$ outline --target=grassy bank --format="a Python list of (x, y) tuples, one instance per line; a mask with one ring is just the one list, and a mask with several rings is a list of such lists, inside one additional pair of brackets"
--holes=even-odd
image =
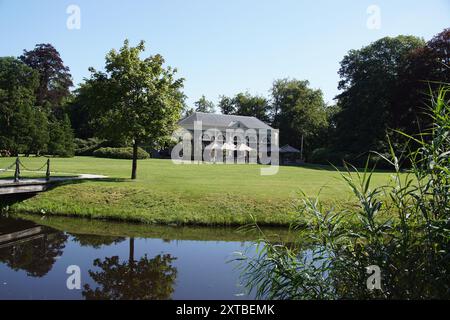
[[(261, 165), (175, 165), (169, 160), (140, 160), (138, 166), (138, 180), (129, 180), (131, 161), (85, 157), (77, 157), (66, 159), (52, 158), (51, 170), (59, 173), (88, 173), (105, 175), (110, 178), (100, 181), (88, 181), (63, 185), (24, 201), (12, 205), (11, 210), (16, 211), (52, 215), (78, 216), (88, 218), (109, 219), (151, 223), (175, 224), (222, 225), (238, 225), (252, 222), (252, 215), (260, 225), (287, 225), (295, 219), (294, 206), (300, 190), (313, 197), (320, 192), (322, 201), (330, 205), (351, 206), (349, 189), (339, 177), (339, 173), (328, 167), (280, 167), (278, 174), (271, 176), (260, 176)], [(374, 173), (373, 183), (379, 185), (387, 183), (389, 179), (389, 173)], [(21, 161), (31, 167), (41, 164), (44, 158), (28, 158)], [(11, 162), (11, 158), (0, 158), (0, 167), (5, 166)]]

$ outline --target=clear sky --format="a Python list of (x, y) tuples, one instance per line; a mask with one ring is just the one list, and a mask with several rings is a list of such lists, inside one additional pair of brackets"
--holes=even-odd
[[(274, 79), (288, 77), (309, 80), (314, 88), (321, 88), (327, 102), (331, 102), (337, 92), (339, 62), (348, 50), (360, 48), (384, 36), (407, 34), (419, 36), (427, 40), (450, 25), (450, 0), (413, 1), (409, 0), (346, 0), (336, 1), (310, 0), (136, 0), (121, 1), (87, 0), (0, 0), (0, 56), (19, 56), (23, 49), (32, 49), (36, 43), (52, 43), (59, 51), (64, 61), (70, 68), (76, 84), (89, 75), (88, 67), (103, 68), (105, 55), (111, 48), (119, 48), (128, 37), (132, 44), (145, 39), (148, 53), (161, 53), (166, 59), (167, 64), (178, 68), (180, 76), (186, 78), (185, 91), (190, 105), (203, 94), (215, 102), (220, 94), (231, 95), (248, 89), (249, 93), (267, 95)], [(68, 6), (73, 4), (80, 8), (80, 29), (69, 29), (66, 23), (69, 16), (66, 12)], [(380, 19), (376, 19), (376, 13), (367, 11), (370, 5), (377, 5), (380, 10)], [(367, 26), (368, 18), (375, 18), (377, 23)]]

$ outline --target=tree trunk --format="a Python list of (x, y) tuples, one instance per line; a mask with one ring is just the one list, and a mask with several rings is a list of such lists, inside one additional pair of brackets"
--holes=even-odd
[(135, 139), (133, 143), (133, 151), (132, 168), (132, 172), (131, 179), (136, 179), (137, 175), (137, 165), (138, 147), (138, 141)]
[(134, 239), (135, 238), (131, 237), (129, 239), (129, 263), (130, 265), (134, 263), (135, 259), (134, 258)]

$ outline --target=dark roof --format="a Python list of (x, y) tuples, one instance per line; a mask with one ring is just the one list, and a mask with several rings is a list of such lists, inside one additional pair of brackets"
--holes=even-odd
[(196, 112), (191, 115), (183, 119), (177, 123), (181, 126), (188, 125), (193, 125), (195, 121), (202, 121), (202, 125), (212, 127), (229, 127), (238, 122), (242, 123), (244, 126), (250, 129), (272, 129), (270, 126), (255, 117), (243, 116), (218, 114), (210, 113)]
[(289, 145), (286, 145), (284, 146), (279, 149), (279, 153), (300, 153), (301, 151)]

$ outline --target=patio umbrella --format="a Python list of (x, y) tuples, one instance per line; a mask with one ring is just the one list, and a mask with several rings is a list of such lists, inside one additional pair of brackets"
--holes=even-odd
[(237, 149), (239, 151), (250, 151), (248, 152), (255, 150), (250, 147), (244, 144), (240, 144)]
[(226, 143), (222, 146), (222, 150), (231, 151), (235, 151), (236, 149), (235, 145), (231, 143), (228, 142)]
[(207, 145), (205, 149), (212, 150), (218, 150), (223, 149), (223, 146), (220, 144), (216, 142), (212, 143), (214, 144)]

